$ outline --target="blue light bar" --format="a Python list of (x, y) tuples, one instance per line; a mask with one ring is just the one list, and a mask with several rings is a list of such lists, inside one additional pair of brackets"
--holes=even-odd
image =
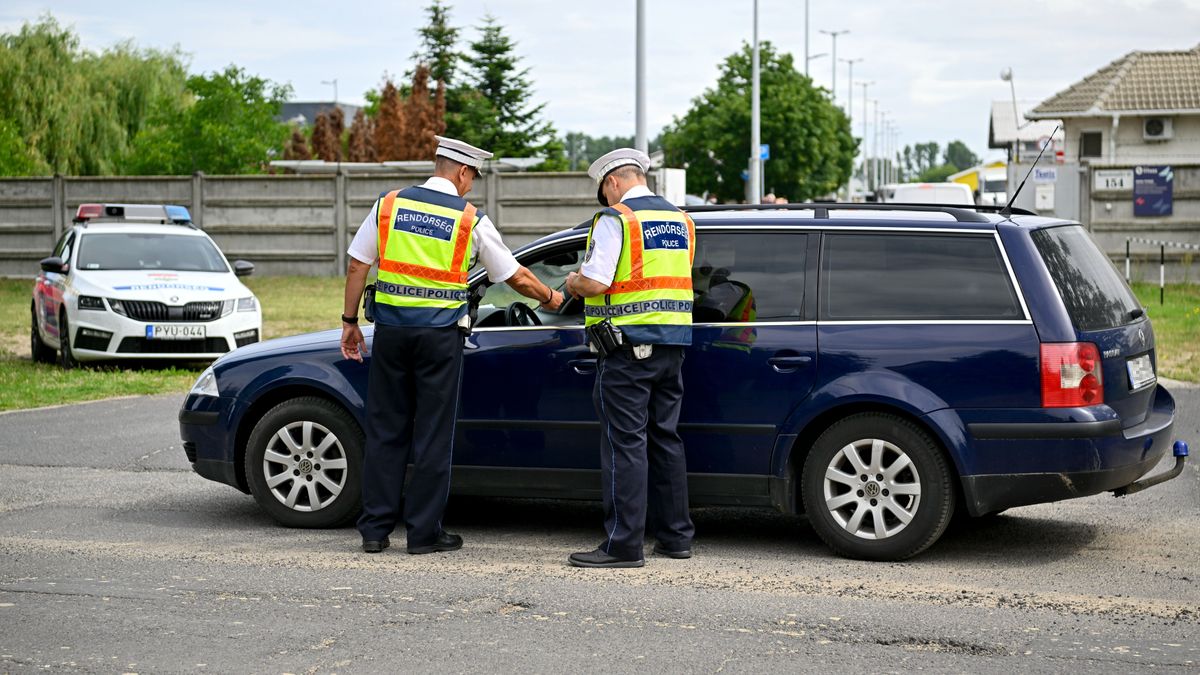
[(175, 222), (191, 222), (192, 220), (189, 212), (187, 208), (179, 205), (167, 205), (165, 208), (167, 216), (169, 219)]

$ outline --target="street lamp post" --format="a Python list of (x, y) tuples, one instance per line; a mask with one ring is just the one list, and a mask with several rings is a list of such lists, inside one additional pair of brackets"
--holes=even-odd
[(867, 163), (868, 159), (866, 147), (868, 130), (867, 95), (868, 87), (874, 84), (873, 80), (859, 83), (863, 90), (862, 107), (862, 126), (863, 130), (862, 135), (863, 167), (862, 174), (863, 172), (864, 191), (871, 189), (867, 177)]
[(645, 44), (645, 0), (637, 0), (636, 9), (636, 80), (635, 145), (637, 149), (643, 152), (648, 152), (648, 145), (646, 129)]
[(853, 90), (854, 83), (853, 76), (854, 63), (863, 61), (865, 59), (861, 58), (841, 59), (841, 61), (848, 64), (848, 83), (847, 91), (849, 92), (847, 96), (847, 104), (846, 108), (848, 119), (852, 122), (852, 112)]
[(760, 62), (758, 38), (758, 0), (754, 0), (753, 9), (752, 97), (751, 142), (751, 151), (749, 161), (750, 193), (748, 202), (754, 204), (761, 203), (762, 187), (762, 164), (760, 158), (761, 151), (760, 126)]
[(805, 76), (809, 78), (809, 61), (813, 58), (809, 56), (809, 0), (805, 0), (804, 40), (805, 58)]
[(836, 71), (837, 59), (836, 52), (837, 36), (851, 32), (847, 30), (833, 31), (819, 30), (820, 33), (828, 35), (832, 38), (832, 84), (831, 93), (833, 101), (836, 105)]

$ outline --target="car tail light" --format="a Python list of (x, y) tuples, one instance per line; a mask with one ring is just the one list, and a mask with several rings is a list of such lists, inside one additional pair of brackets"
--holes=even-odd
[(1041, 345), (1040, 357), (1042, 407), (1078, 407), (1096, 405), (1104, 402), (1101, 362), (1098, 348), (1092, 343), (1079, 342), (1075, 343), (1045, 343)]

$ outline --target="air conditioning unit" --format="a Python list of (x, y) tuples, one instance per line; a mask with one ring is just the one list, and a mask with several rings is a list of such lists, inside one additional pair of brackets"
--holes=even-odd
[(1146, 141), (1163, 141), (1171, 139), (1173, 135), (1173, 121), (1171, 118), (1155, 117), (1150, 117), (1143, 120), (1143, 139)]

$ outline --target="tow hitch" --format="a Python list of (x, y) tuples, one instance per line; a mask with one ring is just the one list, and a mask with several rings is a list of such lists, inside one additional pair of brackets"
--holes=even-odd
[(1138, 492), (1177, 477), (1182, 471), (1189, 451), (1188, 444), (1180, 439), (1173, 444), (1173, 454), (1176, 461), (1174, 467), (1166, 472), (1137, 481), (1111, 491), (1115, 497), (1121, 497)]

